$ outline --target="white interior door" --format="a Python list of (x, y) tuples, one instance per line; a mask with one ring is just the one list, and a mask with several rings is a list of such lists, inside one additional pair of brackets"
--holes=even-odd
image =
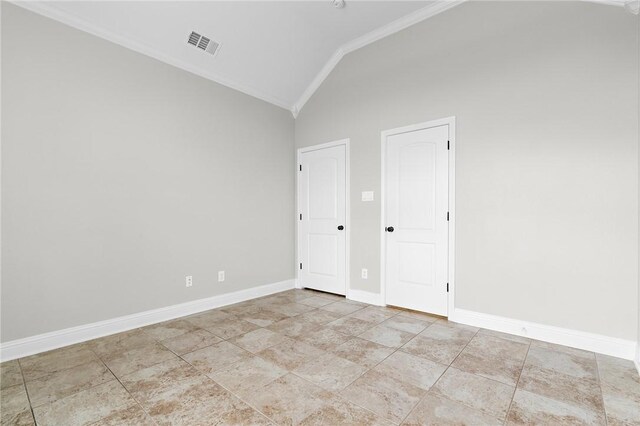
[(385, 164), (385, 236), (386, 240), (385, 291), (386, 304), (447, 316), (448, 219), (448, 125), (435, 127), (387, 136), (386, 141)]
[(298, 199), (299, 215), (298, 242), (300, 264), (299, 283), (304, 287), (342, 295), (346, 295), (346, 229), (346, 148), (344, 144), (332, 147), (310, 151), (302, 152), (299, 157), (301, 169), (299, 173), (299, 195)]

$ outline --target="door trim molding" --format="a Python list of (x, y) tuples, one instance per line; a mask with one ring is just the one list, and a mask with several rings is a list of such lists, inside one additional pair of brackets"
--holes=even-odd
[(296, 210), (295, 215), (296, 226), (295, 229), (296, 262), (294, 266), (296, 271), (295, 278), (295, 288), (303, 288), (299, 278), (299, 270), (298, 265), (301, 261), (300, 249), (298, 245), (299, 229), (300, 225), (299, 216), (299, 193), (300, 189), (299, 174), (298, 175), (301, 154), (308, 152), (330, 148), (343, 145), (345, 146), (345, 232), (345, 297), (350, 292), (350, 242), (351, 236), (350, 195), (350, 138), (345, 138), (340, 140), (299, 148), (297, 148), (295, 170), (296, 170), (295, 201)]
[(386, 253), (385, 224), (386, 219), (385, 212), (386, 143), (387, 138), (394, 135), (448, 125), (449, 137), (448, 166), (448, 197), (449, 211), (448, 234), (448, 261), (447, 274), (449, 285), (449, 291), (447, 303), (447, 314), (452, 315), (454, 311), (455, 300), (455, 188), (455, 115), (445, 118), (381, 131), (381, 179), (380, 202), (381, 215), (380, 228), (380, 292), (382, 305), (386, 305)]

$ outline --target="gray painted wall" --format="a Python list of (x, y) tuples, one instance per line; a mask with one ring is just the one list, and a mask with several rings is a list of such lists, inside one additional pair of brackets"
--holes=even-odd
[[(72, 28), (5, 3), (2, 7), (2, 317), (2, 342), (23, 337), (293, 278), (294, 123), (291, 113)], [(217, 283), (217, 270), (226, 270), (226, 283)], [(185, 275), (194, 275), (194, 287), (185, 289)]]
[[(350, 54), (343, 59), (304, 108), (296, 121), (296, 144), (300, 147), (351, 137), (351, 287), (360, 290), (379, 292), (380, 168), (380, 131), (449, 116), (457, 116), (456, 189), (456, 304), (459, 308), (633, 340), (637, 338), (638, 290), (638, 62), (637, 19), (620, 8), (582, 2), (477, 2), (467, 3)], [(375, 190), (376, 202), (361, 203), (360, 191)], [(369, 268), (369, 280), (359, 278), (362, 267)]]

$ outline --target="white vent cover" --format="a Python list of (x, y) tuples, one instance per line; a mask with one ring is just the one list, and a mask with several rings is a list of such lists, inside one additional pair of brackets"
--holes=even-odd
[(192, 45), (210, 54), (215, 56), (219, 49), (220, 43), (212, 40), (205, 36), (203, 36), (196, 32), (191, 32), (188, 39), (188, 44)]

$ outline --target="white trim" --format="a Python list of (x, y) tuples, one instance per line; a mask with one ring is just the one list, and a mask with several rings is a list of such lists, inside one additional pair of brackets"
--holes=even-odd
[(384, 306), (384, 304), (380, 294), (361, 290), (352, 289), (348, 289), (346, 297), (347, 299), (359, 302), (377, 306)]
[(547, 325), (482, 313), (456, 308), (450, 316), (449, 320), (460, 323), (511, 334), (599, 353), (629, 360), (634, 358), (636, 345), (635, 341), (612, 337), (581, 331)]
[(271, 94), (266, 93), (258, 89), (240, 83), (184, 61), (164, 53), (150, 46), (137, 42), (91, 23), (77, 16), (61, 10), (55, 7), (51, 1), (24, 1), (8, 0), (10, 3), (46, 17), (122, 46), (194, 74), (282, 108), (291, 111), (289, 103)]
[(381, 212), (380, 235), (380, 294), (382, 303), (386, 305), (386, 272), (385, 203), (385, 181), (386, 141), (389, 136), (446, 125), (448, 125), (449, 134), (448, 169), (449, 182), (448, 193), (449, 212), (448, 233), (448, 264), (447, 275), (449, 284), (448, 305), (447, 311), (449, 315), (454, 311), (455, 303), (455, 216), (455, 174), (455, 116), (387, 130), (381, 132), (381, 177), (380, 204)]
[(436, 1), (429, 5), (414, 12), (404, 16), (362, 36), (350, 41), (338, 48), (318, 73), (296, 102), (291, 109), (295, 118), (298, 115), (306, 103), (345, 55), (383, 38), (398, 32), (427, 19), (461, 4), (467, 0), (441, 0)]
[(638, 341), (636, 345), (636, 356), (634, 360), (634, 363), (639, 375), (640, 375), (640, 341)]
[(0, 361), (6, 361), (78, 343), (93, 339), (184, 316), (284, 291), (294, 288), (294, 279), (283, 281), (228, 293), (207, 298), (115, 318), (15, 340), (0, 344)]
[(296, 256), (296, 267), (295, 288), (302, 288), (299, 278), (299, 270), (297, 265), (300, 263), (300, 254), (298, 244), (299, 222), (298, 218), (300, 207), (298, 204), (299, 200), (299, 180), (298, 167), (300, 164), (300, 156), (302, 153), (344, 145), (345, 149), (345, 213), (346, 217), (345, 222), (345, 228), (346, 232), (345, 239), (345, 295), (348, 294), (350, 287), (350, 250), (351, 228), (351, 216), (350, 165), (350, 138), (346, 138), (326, 143), (304, 147), (298, 149), (296, 157), (296, 184), (295, 203), (296, 207), (295, 218), (296, 223), (295, 232)]

